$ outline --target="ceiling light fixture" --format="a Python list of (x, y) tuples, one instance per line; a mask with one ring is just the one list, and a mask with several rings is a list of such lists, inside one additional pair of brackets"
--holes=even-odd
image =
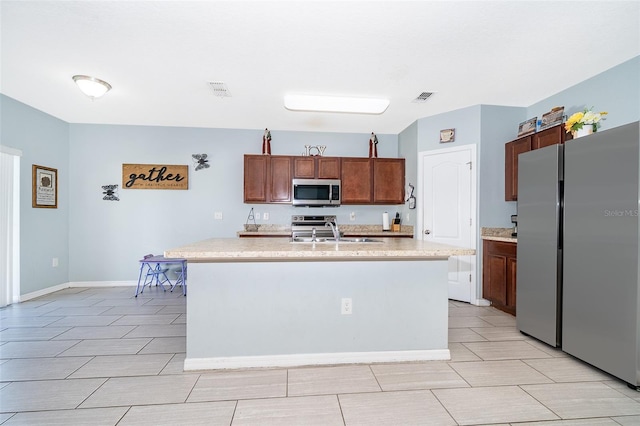
[(333, 112), (344, 113), (379, 114), (383, 113), (391, 103), (388, 99), (376, 98), (366, 98), (318, 95), (285, 95), (284, 100), (284, 107), (290, 110), (299, 111)]
[(94, 77), (83, 75), (74, 75), (72, 78), (77, 85), (84, 94), (93, 100), (102, 96), (108, 92), (112, 87), (110, 84), (100, 79)]

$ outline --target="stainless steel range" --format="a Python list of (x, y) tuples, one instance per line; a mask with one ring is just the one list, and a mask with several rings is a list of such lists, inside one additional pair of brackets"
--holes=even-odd
[(334, 236), (333, 233), (332, 228), (326, 225), (326, 223), (336, 223), (336, 215), (293, 215), (291, 220), (292, 238), (308, 238), (314, 236), (314, 235), (319, 238), (330, 238)]

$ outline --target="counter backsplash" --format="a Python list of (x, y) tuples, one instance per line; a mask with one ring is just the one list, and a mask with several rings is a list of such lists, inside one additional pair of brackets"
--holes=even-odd
[[(387, 233), (391, 236), (400, 234), (405, 235), (413, 235), (414, 227), (409, 225), (401, 225), (400, 232), (382, 231), (382, 225), (347, 225), (339, 224), (340, 231), (346, 235), (355, 234)], [(251, 225), (245, 226), (243, 230), (238, 232), (238, 235), (273, 234), (291, 234), (291, 225), (259, 224), (256, 225), (250, 224)]]

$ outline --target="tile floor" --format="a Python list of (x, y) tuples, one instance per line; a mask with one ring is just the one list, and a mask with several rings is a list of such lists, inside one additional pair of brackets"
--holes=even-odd
[(488, 307), (477, 307), (457, 302), (449, 302), (449, 332), (452, 361), (211, 372), (182, 372), (185, 353), (185, 298), (178, 293), (165, 293), (154, 287), (135, 299), (133, 287), (107, 288), (72, 288), (0, 309), (0, 424), (5, 425), (374, 425), (561, 425), (640, 425), (640, 394), (616, 379), (565, 354), (517, 332), (514, 317)]

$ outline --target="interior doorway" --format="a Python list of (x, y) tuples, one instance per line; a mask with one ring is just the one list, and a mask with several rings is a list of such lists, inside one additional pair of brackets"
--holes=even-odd
[(21, 151), (0, 145), (0, 307), (20, 301), (20, 207), (20, 163)]
[[(436, 242), (460, 247), (476, 249), (476, 145), (466, 145), (419, 153), (419, 176), (421, 200), (418, 204), (418, 236), (425, 241)], [(449, 299), (473, 303), (477, 302), (476, 273), (476, 255), (454, 256), (449, 258)]]

